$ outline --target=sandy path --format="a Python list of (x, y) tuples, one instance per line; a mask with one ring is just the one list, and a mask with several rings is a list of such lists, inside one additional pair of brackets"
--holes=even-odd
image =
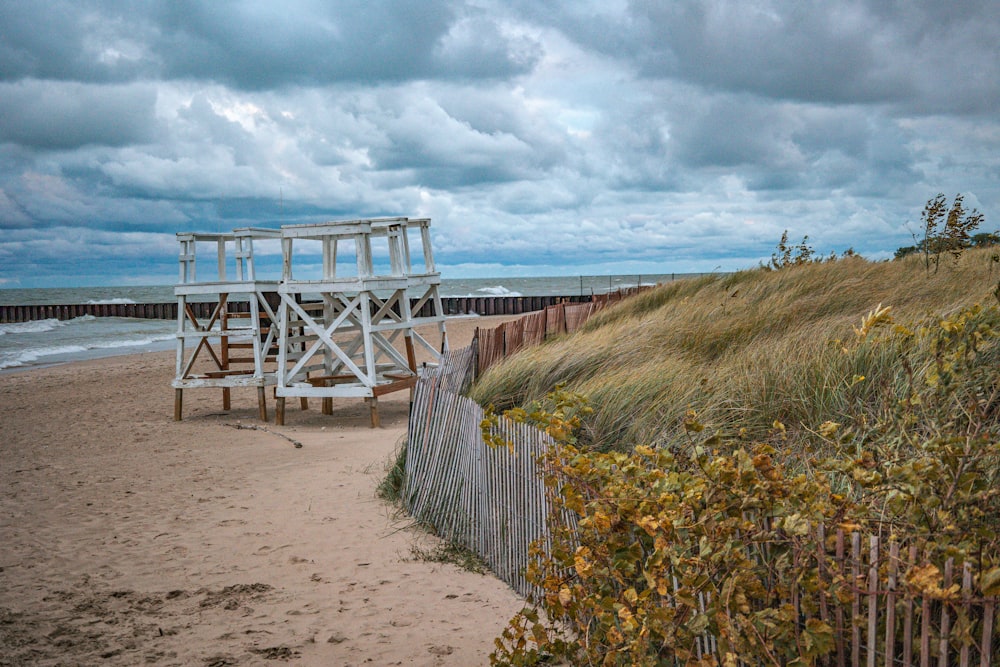
[[(264, 430), (236, 429), (235, 425), (257, 425), (254, 390), (234, 391), (233, 411), (223, 415), (219, 390), (186, 391), (184, 422), (172, 421), (172, 353), (152, 353), (0, 375), (3, 435), (0, 469), (0, 665), (254, 665), (286, 661), (298, 665), (485, 665), (494, 638), (521, 602), (499, 579), (413, 558), (412, 547), (431, 549), (436, 542), (373, 495), (385, 466), (405, 432), (407, 405), (405, 392), (381, 400), (382, 429), (369, 429), (367, 407), (359, 400), (336, 400), (332, 417), (290, 406), (285, 427)], [(500, 317), (449, 325), (452, 346), (466, 345), (475, 323), (491, 326)], [(297, 449), (278, 432), (303, 443)]]

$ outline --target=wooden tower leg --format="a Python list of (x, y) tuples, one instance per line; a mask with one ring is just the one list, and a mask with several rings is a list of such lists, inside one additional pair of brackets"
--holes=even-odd
[(308, 398), (303, 396), (304, 397), (300, 397), (300, 409), (304, 411), (308, 410), (309, 409)]
[(222, 388), (223, 394), (223, 410), (227, 411), (231, 410), (231, 388), (227, 387)]
[(268, 421), (266, 398), (266, 391), (264, 387), (258, 387), (257, 391), (258, 399), (259, 417), (261, 421), (266, 422)]
[(183, 389), (177, 388), (175, 391), (174, 418), (175, 421), (181, 421), (182, 417), (182, 403)]
[(378, 428), (380, 425), (380, 420), (378, 410), (378, 398), (374, 396), (365, 399), (368, 404), (370, 409), (371, 423), (371, 428)]
[(285, 397), (276, 397), (276, 406), (275, 410), (276, 418), (275, 424), (279, 426), (284, 425), (285, 421)]
[(333, 403), (332, 398), (328, 397), (324, 397), (322, 400), (322, 414), (327, 415), (333, 415)]
[(415, 373), (417, 372), (417, 365), (414, 347), (412, 337), (408, 332), (404, 340), (408, 365), (411, 371)]

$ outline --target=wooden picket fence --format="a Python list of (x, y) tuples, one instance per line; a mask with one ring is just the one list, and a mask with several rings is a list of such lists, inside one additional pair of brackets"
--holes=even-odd
[[(905, 584), (908, 574), (928, 564), (915, 540), (887, 539), (874, 535), (836, 531), (833, 551), (816, 554), (822, 580), (828, 582), (836, 576), (854, 582), (849, 605), (818, 592), (821, 618), (835, 628), (836, 650), (830, 664), (854, 667), (884, 665), (956, 666), (961, 667), (998, 665), (1000, 658), (994, 640), (996, 629), (994, 620), (996, 598), (981, 595), (972, 563), (965, 561), (958, 572), (953, 558), (945, 559), (943, 588), (957, 587), (959, 592), (945, 601), (914, 594)], [(801, 604), (800, 593), (793, 590), (793, 605)]]
[(618, 290), (604, 294), (596, 294), (591, 297), (591, 301), (583, 303), (558, 303), (490, 329), (477, 329), (472, 346), (476, 352), (476, 377), (480, 375), (493, 365), (526, 347), (541, 344), (546, 338), (562, 334), (570, 334), (578, 331), (593, 314), (623, 299), (647, 290), (652, 286), (641, 286)]
[(518, 445), (512, 450), (490, 448), (484, 442), (479, 429), (485, 413), (478, 404), (458, 393), (470, 380), (474, 357), (472, 347), (447, 353), (438, 368), (425, 371), (416, 386), (410, 417), (406, 454), (406, 476), (402, 495), (403, 505), (412, 516), (431, 527), (442, 537), (479, 555), (495, 574), (522, 595), (530, 596), (534, 591), (523, 575), (531, 543), (544, 535), (549, 508), (542, 480), (536, 475), (535, 460), (553, 443), (546, 434), (526, 425), (501, 420), (501, 436)]

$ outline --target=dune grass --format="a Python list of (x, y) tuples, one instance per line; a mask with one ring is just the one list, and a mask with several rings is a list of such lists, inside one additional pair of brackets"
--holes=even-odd
[(848, 415), (869, 414), (873, 422), (895, 404), (905, 380), (899, 345), (857, 343), (853, 329), (878, 305), (890, 306), (894, 321), (912, 328), (976, 303), (991, 305), (1000, 275), (993, 248), (969, 250), (957, 261), (943, 259), (939, 270), (928, 272), (919, 255), (888, 262), (872, 262), (855, 257), (770, 271), (759, 269), (668, 283), (627, 300), (594, 316), (579, 333), (554, 339), (521, 353), (486, 372), (471, 392), (474, 400), (503, 409), (539, 400), (559, 384), (589, 397), (594, 413), (585, 424), (584, 441), (597, 449), (628, 449), (637, 444), (673, 445), (685, 441), (684, 417), (694, 410), (699, 421), (717, 432), (738, 431), (751, 438), (767, 438), (778, 421), (786, 430), (807, 430)]

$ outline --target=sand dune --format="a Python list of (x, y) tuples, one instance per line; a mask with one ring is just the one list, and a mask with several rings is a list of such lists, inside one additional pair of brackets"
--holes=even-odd
[[(290, 406), (284, 428), (258, 423), (254, 390), (234, 391), (233, 410), (223, 414), (219, 390), (187, 391), (184, 421), (173, 422), (172, 353), (152, 353), (0, 375), (3, 430), (0, 493), (0, 665), (243, 665), (289, 663), (300, 665), (485, 665), (494, 639), (521, 602), (500, 580), (413, 557), (413, 547), (429, 551), (436, 541), (373, 495), (385, 465), (406, 432), (407, 393), (381, 399), (382, 429), (369, 429), (367, 407), (359, 400), (336, 400), (332, 417)], [(499, 317), (450, 324), (452, 346), (466, 345), (476, 324), (494, 326)]]

